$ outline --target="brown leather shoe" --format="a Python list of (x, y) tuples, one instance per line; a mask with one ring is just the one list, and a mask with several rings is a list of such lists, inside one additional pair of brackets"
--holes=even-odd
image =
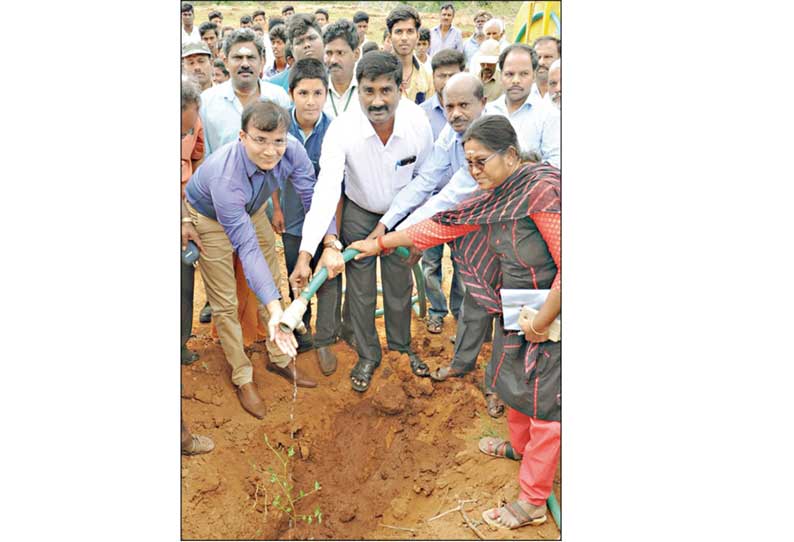
[(237, 394), (241, 404), (246, 411), (257, 418), (262, 419), (265, 417), (266, 411), (265, 405), (252, 381), (237, 388)]
[(294, 360), (291, 360), (287, 366), (282, 368), (269, 361), (266, 365), (266, 369), (284, 378), (292, 384), (293, 380), (293, 376), (295, 373), (295, 379), (298, 387), (313, 388), (317, 386), (316, 382), (302, 375), (296, 371), (296, 365)]
[(334, 373), (337, 367), (337, 360), (330, 346), (315, 347), (315, 351), (319, 366), (323, 375), (328, 376)]

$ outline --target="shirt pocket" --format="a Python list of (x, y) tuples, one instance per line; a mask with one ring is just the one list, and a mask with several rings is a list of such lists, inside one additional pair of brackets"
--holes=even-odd
[(401, 166), (396, 166), (396, 170), (394, 178), (394, 183), (393, 185), (396, 192), (400, 190), (410, 182), (413, 177), (415, 162), (413, 163)]

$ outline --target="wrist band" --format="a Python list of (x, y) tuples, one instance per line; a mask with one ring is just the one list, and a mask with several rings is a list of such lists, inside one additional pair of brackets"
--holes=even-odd
[(185, 217), (181, 218), (181, 223), (192, 223), (192, 219), (189, 217)]
[(384, 245), (382, 240), (384, 236), (379, 236), (377, 239), (377, 244), (381, 252), (383, 252), (387, 250), (387, 249)]

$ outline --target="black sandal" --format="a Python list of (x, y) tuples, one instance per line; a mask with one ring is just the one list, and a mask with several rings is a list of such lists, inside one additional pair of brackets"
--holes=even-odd
[[(358, 392), (364, 392), (369, 388), (372, 376), (379, 363), (372, 361), (360, 359), (351, 371), (350, 375), (352, 388)], [(354, 379), (361, 381), (364, 384), (357, 384)]]
[(505, 409), (505, 405), (497, 395), (496, 393), (490, 392), (485, 394), (487, 405), (487, 411), (489, 415), (493, 418), (498, 418), (502, 416)]
[(410, 362), (410, 366), (412, 371), (414, 375), (421, 377), (430, 377), (430, 369), (415, 353), (411, 352), (408, 354)]

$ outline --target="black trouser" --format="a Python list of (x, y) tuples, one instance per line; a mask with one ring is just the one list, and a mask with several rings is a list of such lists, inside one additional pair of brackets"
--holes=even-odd
[[(328, 346), (336, 341), (338, 330), (340, 326), (341, 314), (338, 302), (338, 294), (341, 289), (341, 277), (338, 276), (324, 282), (317, 291), (317, 307), (316, 330), (314, 336), (314, 343), (316, 347)], [(282, 239), (284, 246), (287, 274), (291, 275), (296, 265), (302, 237), (284, 233)], [(311, 331), (311, 302), (303, 316), (303, 321), (307, 329)], [(315, 268), (323, 249), (321, 245), (310, 262), (312, 272)], [(295, 294), (290, 287), (290, 298), (295, 300)]]
[(186, 344), (191, 334), (192, 329), (194, 286), (194, 280), (195, 268), (191, 265), (186, 265), (180, 261), (181, 277), (181, 322), (180, 337), (182, 350), (186, 350)]
[[(368, 257), (357, 261), (352, 260), (346, 264), (346, 302), (349, 308), (350, 323), (356, 339), (359, 359), (380, 363), (382, 356), (381, 346), (375, 325), (375, 311), (377, 300), (376, 271), (376, 257)], [(410, 352), (411, 297), (413, 285), (410, 265), (400, 257), (393, 253), (388, 256), (380, 256), (381, 274), (385, 323), (388, 349), (401, 352)], [(341, 232), (342, 243), (346, 246), (357, 240), (365, 239), (375, 227), (382, 215), (367, 211), (350, 200), (345, 200)]]
[[(483, 344), (488, 336), (493, 333), (493, 317), (483, 307), (478, 304), (467, 290), (464, 295), (464, 299), (459, 320), (457, 324), (456, 337), (453, 359), (451, 365), (453, 372), (466, 373), (475, 369), (477, 360)], [(485, 390), (490, 392), (490, 388), (486, 383)]]

